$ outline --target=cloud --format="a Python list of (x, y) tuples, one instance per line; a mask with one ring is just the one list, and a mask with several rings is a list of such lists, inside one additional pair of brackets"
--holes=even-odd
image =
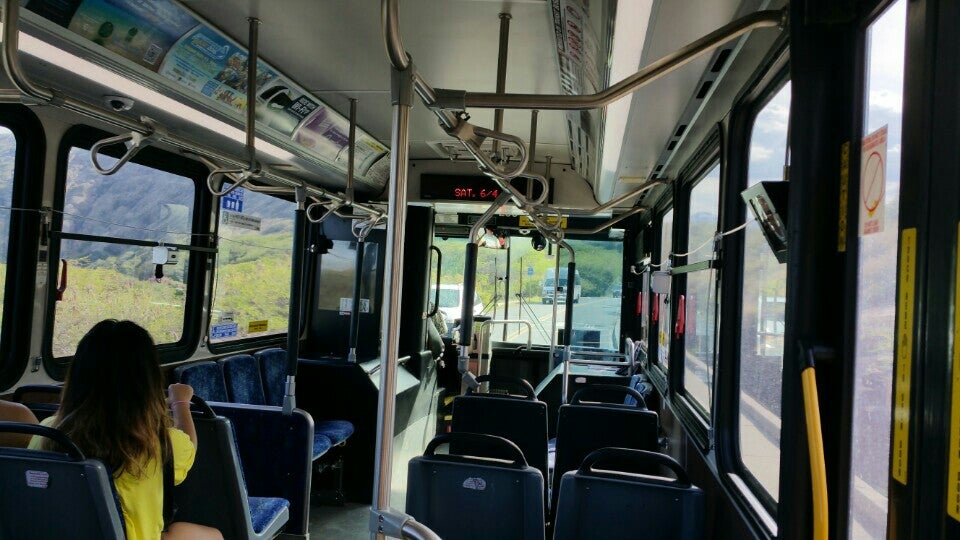
[(767, 147), (761, 145), (755, 144), (750, 145), (750, 162), (759, 161), (764, 161), (770, 158), (773, 153), (773, 150)]

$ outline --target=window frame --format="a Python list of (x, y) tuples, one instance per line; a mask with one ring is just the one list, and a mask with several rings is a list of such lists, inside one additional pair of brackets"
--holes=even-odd
[[(713, 169), (719, 166), (720, 180), (717, 207), (717, 231), (723, 222), (726, 179), (724, 164), (723, 140), (721, 126), (717, 126), (710, 131), (693, 156), (681, 170), (677, 184), (676, 212), (674, 218), (674, 245), (682, 246), (683, 254), (689, 250), (689, 230), (690, 202), (692, 191)], [(702, 450), (709, 450), (714, 444), (713, 426), (717, 395), (717, 382), (715, 369), (711, 392), (712, 403), (709, 410), (686, 391), (685, 384), (686, 359), (685, 354), (686, 331), (683, 338), (671, 340), (671, 363), (670, 386), (673, 390), (671, 402), (678, 417), (684, 424), (691, 437)], [(686, 257), (679, 257), (672, 276), (674, 296), (687, 294), (687, 277), (688, 273), (715, 270), (717, 274), (714, 279), (715, 296), (720, 304), (714, 315), (714, 333), (718, 336), (720, 315), (724, 300), (718, 296), (721, 290), (720, 267), (720, 258), (704, 260), (688, 265)], [(717, 365), (719, 347), (715, 347), (713, 365)]]
[[(210, 239), (195, 234), (210, 230), (212, 196), (206, 188), (206, 179), (209, 172), (208, 168), (200, 163), (178, 154), (154, 147), (146, 147), (129, 161), (151, 168), (189, 178), (194, 182), (194, 207), (191, 222), (191, 247), (205, 249), (212, 248)], [(183, 334), (178, 342), (157, 345), (161, 365), (188, 359), (200, 343), (206, 269), (212, 253), (192, 250), (187, 273), (187, 287), (185, 297)], [(59, 261), (62, 241), (59, 235), (63, 227), (63, 217), (61, 213), (65, 202), (66, 179), (70, 152), (73, 148), (88, 150), (96, 142), (112, 134), (87, 125), (75, 125), (66, 131), (59, 143), (53, 205), (55, 211), (52, 215), (49, 235), (50, 261)], [(53, 333), (55, 327), (57, 274), (59, 264), (50, 263), (48, 270), (47, 310), (42, 341), (42, 356), (44, 365), (49, 375), (56, 380), (64, 380), (71, 357), (54, 357), (52, 350)], [(104, 149), (102, 153), (116, 157), (120, 155), (119, 147), (115, 145)]]
[[(744, 464), (740, 444), (740, 423), (739, 412), (741, 363), (740, 359), (743, 282), (742, 262), (744, 255), (745, 243), (743, 235), (730, 235), (725, 241), (723, 257), (735, 262), (740, 271), (721, 281), (720, 288), (721, 308), (719, 312), (720, 321), (718, 331), (723, 337), (716, 352), (723, 358), (723, 368), (716, 373), (715, 424), (723, 427), (714, 434), (721, 481), (742, 508), (746, 508), (756, 524), (775, 537), (778, 504)], [(733, 107), (727, 132), (729, 140), (749, 141), (758, 115), (789, 79), (789, 51), (784, 41), (771, 60)], [(729, 145), (724, 149), (726, 181), (721, 187), (723, 214), (720, 219), (724, 231), (737, 226), (747, 220), (747, 210), (740, 195), (749, 180), (749, 145)]]
[[(648, 372), (651, 380), (662, 395), (667, 396), (670, 391), (669, 378), (672, 371), (661, 363), (659, 354), (661, 346), (659, 340), (660, 318), (666, 315), (672, 323), (673, 303), (668, 303), (669, 309), (667, 314), (658, 312), (658, 318), (655, 324), (652, 317), (652, 311), (659, 302), (659, 298), (652, 291), (652, 271), (649, 283), (650, 289), (646, 291), (648, 299), (647, 306), (651, 313), (647, 330), (648, 350), (647, 354)], [(671, 250), (673, 245), (676, 232), (676, 213), (671, 195), (671, 199), (656, 212), (654, 221), (656, 225), (654, 229), (652, 255), (656, 255), (655, 269), (661, 269), (664, 261), (660, 259), (663, 249), (663, 221), (666, 214), (672, 211), (674, 223), (671, 229)], [(671, 285), (668, 297), (672, 296), (674, 292), (674, 281), (671, 275), (670, 283)], [(668, 347), (668, 354), (672, 354), (671, 350), (673, 338)]]
[[(206, 289), (206, 315), (200, 337), (213, 355), (224, 355), (257, 349), (275, 347), (286, 348), (289, 325), (285, 332), (241, 339), (212, 342), (209, 337), (212, 324), (213, 303), (218, 279), (217, 269), (219, 250), (210, 259), (210, 280)], [(302, 294), (306, 298), (313, 294), (315, 277), (316, 257), (305, 257), (303, 261), (304, 267)], [(223, 210), (218, 197), (212, 201), (213, 206), (208, 214), (212, 216), (212, 231), (219, 247), (220, 217)], [(307, 235), (305, 245), (310, 246), (313, 242), (314, 228), (305, 219), (303, 233)], [(308, 325), (306, 317), (301, 316), (299, 335), (301, 340), (305, 338)], [(292, 199), (276, 194), (248, 191), (249, 192), (271, 197), (295, 204)], [(227, 181), (222, 179), (217, 189), (222, 191)], [(303, 303), (301, 314), (307, 313), (307, 304)], [(291, 259), (291, 268), (293, 263), (293, 243), (290, 247)], [(294, 238), (301, 231), (294, 230)]]
[[(19, 381), (29, 362), (35, 303), (34, 295), (39, 257), (46, 253), (40, 251), (41, 213), (45, 157), (46, 153), (46, 135), (39, 119), (27, 106), (16, 104), (0, 105), (0, 126), (10, 130), (16, 142), (11, 203), (14, 207), (35, 210), (37, 212), (11, 212), (8, 242), (8, 256), (3, 305), (4, 313), (17, 313), (16, 317), (4, 317), (0, 329), (0, 391), (7, 390)], [(24, 255), (10, 259), (10, 252)]]

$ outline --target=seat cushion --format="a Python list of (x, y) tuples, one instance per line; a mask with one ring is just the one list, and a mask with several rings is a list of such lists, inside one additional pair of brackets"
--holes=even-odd
[(285, 499), (279, 498), (257, 497), (250, 497), (248, 498), (253, 530), (257, 534), (263, 533), (271, 523), (289, 507), (289, 502)]
[(323, 455), (332, 448), (333, 444), (330, 438), (323, 434), (315, 432), (314, 436), (313, 451), (313, 458), (314, 460)]
[(347, 440), (354, 432), (354, 427), (351, 422), (344, 420), (323, 420), (321, 421), (316, 421), (314, 431), (319, 434), (325, 435), (329, 438), (333, 445), (337, 445)]

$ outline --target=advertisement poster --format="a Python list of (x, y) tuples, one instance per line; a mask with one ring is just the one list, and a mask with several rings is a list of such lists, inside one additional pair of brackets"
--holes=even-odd
[(170, 0), (84, 0), (76, 10), (67, 28), (79, 35), (153, 71), (157, 71), (164, 57), (170, 48), (178, 39), (192, 28), (198, 25), (198, 21)]
[(319, 107), (318, 102), (306, 95), (299, 95), (289, 82), (277, 78), (271, 86), (260, 91), (257, 112), (257, 120), (289, 137), (304, 120)]
[[(349, 121), (325, 106), (320, 105), (313, 113), (299, 128), (294, 136), (294, 140), (322, 159), (345, 171), (348, 164), (349, 130)], [(356, 170), (360, 172), (364, 171), (381, 155), (387, 151), (385, 147), (370, 137), (363, 134), (358, 130), (355, 151)]]
[[(205, 26), (199, 26), (182, 38), (168, 53), (159, 71), (161, 75), (213, 99), (218, 102), (239, 112), (245, 111), (247, 100), (247, 85), (246, 74), (248, 55), (246, 51), (234, 44), (214, 30)], [(278, 75), (261, 64), (258, 66), (257, 87), (263, 87)]]

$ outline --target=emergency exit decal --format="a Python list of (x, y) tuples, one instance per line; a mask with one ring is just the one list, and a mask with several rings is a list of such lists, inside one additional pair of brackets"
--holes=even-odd
[(887, 125), (866, 136), (862, 141), (861, 152), (860, 200), (859, 211), (859, 232), (861, 236), (883, 232), (886, 177), (887, 151)]

